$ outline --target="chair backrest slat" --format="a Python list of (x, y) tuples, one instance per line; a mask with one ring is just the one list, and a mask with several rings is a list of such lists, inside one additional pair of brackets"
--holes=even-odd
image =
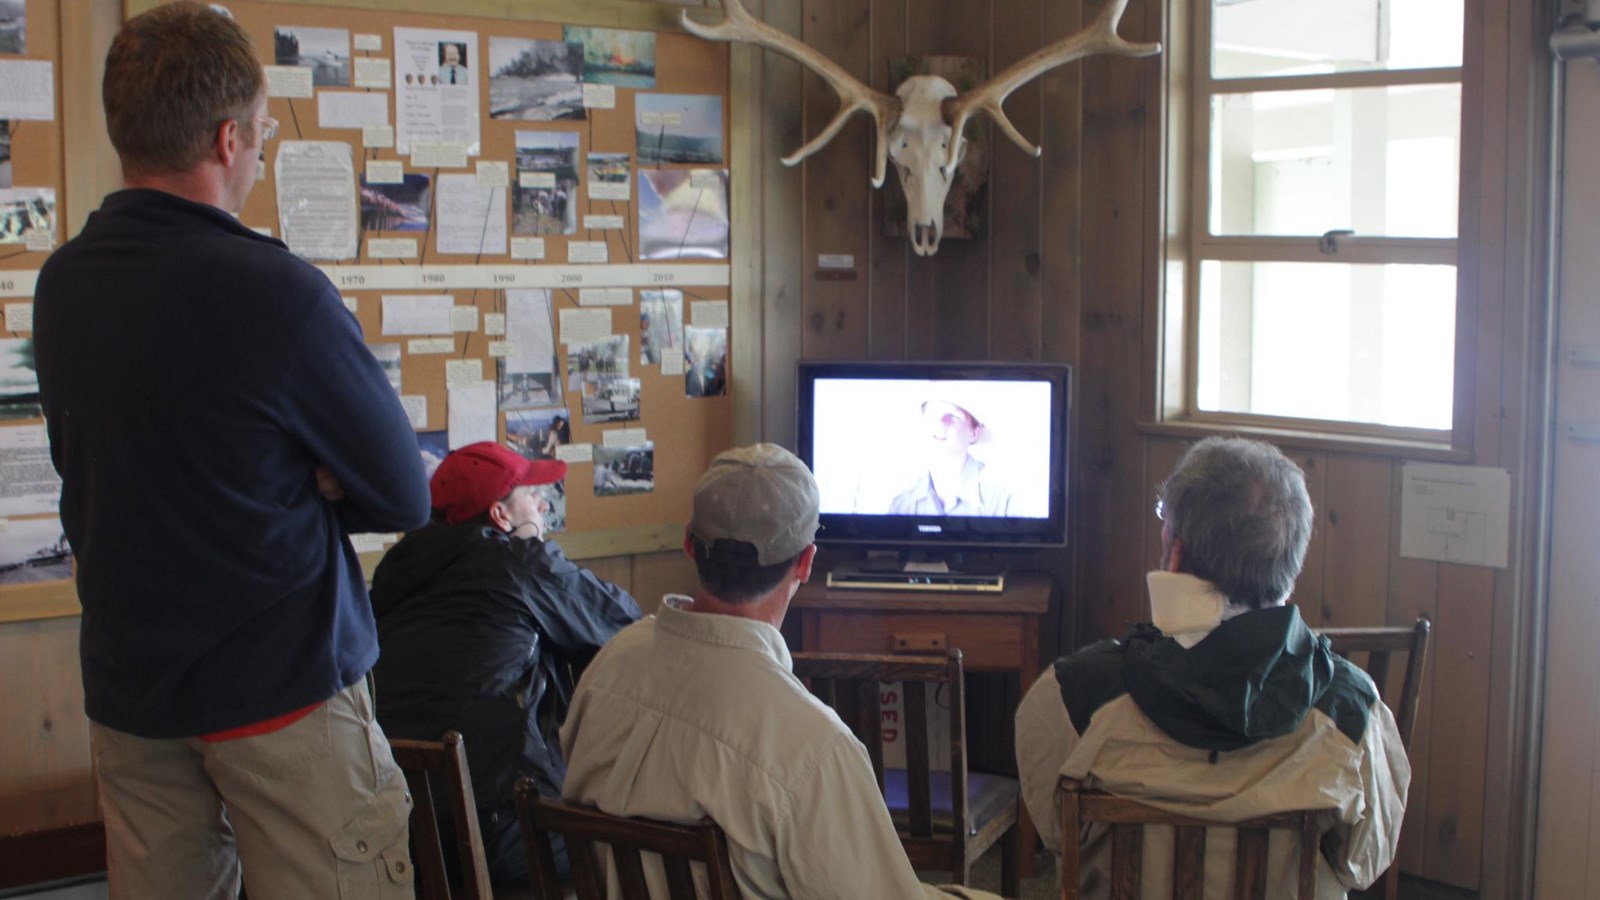
[[(1431, 623), (1425, 616), (1419, 616), (1411, 626), (1340, 628), (1320, 629), (1335, 652), (1348, 658), (1368, 653), (1366, 670), (1393, 713), (1403, 746), (1409, 748), (1416, 721), (1430, 641)], [(1405, 667), (1398, 697), (1387, 692), (1390, 660), (1393, 653), (1406, 653)]]
[(1141, 886), (1143, 841), (1143, 825), (1118, 824), (1113, 826), (1112, 847), (1111, 900), (1140, 900)]
[(932, 837), (932, 813), (929, 754), (925, 691), (923, 682), (905, 681), (902, 686), (906, 765), (908, 776), (908, 798), (911, 834), (918, 837)]
[(670, 895), (673, 899), (693, 900), (696, 896), (691, 866), (688, 860), (682, 857), (664, 857), (663, 861)]
[(1269, 832), (1265, 829), (1255, 828), (1239, 828), (1237, 834), (1235, 894), (1243, 900), (1266, 900), (1266, 862)]
[(619, 882), (625, 897), (649, 897), (649, 891), (639, 850), (635, 847), (612, 845), (612, 859), (617, 869)]
[(725, 835), (710, 819), (693, 826), (613, 816), (591, 808), (571, 805), (540, 797), (533, 782), (525, 777), (516, 786), (516, 803), (524, 841), (533, 871), (536, 900), (563, 900), (563, 895), (553, 876), (553, 855), (549, 850), (549, 835), (558, 834), (565, 836), (577, 900), (604, 900), (606, 877), (599, 861), (598, 844), (607, 846), (624, 897), (648, 897), (648, 884), (642, 852), (661, 857), (671, 897), (675, 900), (694, 900), (696, 894), (691, 864), (698, 862), (706, 867), (709, 900), (736, 900), (741, 896), (734, 878)]
[[(414, 804), (410, 821), (418, 900), (492, 900), (492, 891), (462, 735), (453, 731), (445, 734), (440, 741), (390, 740), (392, 754), (407, 780)], [(460, 862), (461, 891), (452, 894), (445, 869), (444, 854), (434, 798), (436, 790), (448, 800), (456, 839), (455, 852)]]
[[(1270, 830), (1290, 830), (1298, 839), (1301, 862), (1298, 897), (1302, 900), (1314, 898), (1314, 865), (1323, 823), (1322, 810), (1304, 810), (1276, 813), (1236, 823), (1214, 822), (1168, 812), (1133, 800), (1086, 788), (1081, 782), (1063, 776), (1058, 793), (1061, 818), (1061, 895), (1064, 900), (1078, 900), (1083, 872), (1080, 843), (1085, 827), (1096, 822), (1112, 826), (1111, 872), (1112, 897), (1138, 898), (1142, 868), (1143, 830), (1146, 825), (1169, 825), (1175, 828), (1172, 895), (1177, 900), (1199, 900), (1203, 893), (1207, 827), (1232, 828), (1237, 832), (1234, 875), (1236, 897), (1265, 900), (1268, 838)], [(1131, 893), (1124, 892), (1124, 885), (1132, 884)]]
[(1206, 838), (1206, 828), (1198, 826), (1176, 826), (1175, 830), (1173, 900), (1202, 900), (1204, 889), (1204, 870)]
[[(579, 897), (595, 897), (604, 895), (606, 881), (604, 873), (600, 866), (594, 843), (578, 835), (566, 834), (565, 839), (573, 883)], [(562, 897), (560, 885), (555, 880), (556, 872), (552, 856), (547, 876), (538, 879), (538, 884), (551, 884), (553, 892), (544, 896), (553, 897)], [(548, 839), (544, 834), (540, 834), (540, 843), (548, 850), (549, 846)]]

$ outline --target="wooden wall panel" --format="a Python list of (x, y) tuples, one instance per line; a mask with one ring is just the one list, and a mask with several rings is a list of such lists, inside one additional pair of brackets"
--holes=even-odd
[[(998, 132), (991, 128), (990, 230), (989, 337), (988, 358), (1002, 360), (1034, 360), (1042, 358), (1041, 309), (1043, 300), (1041, 272), (1041, 238), (1043, 224), (1040, 212), (1043, 178), (1042, 166)], [(1043, 0), (1014, 0), (998, 13), (993, 35), (992, 75), (1044, 45)], [(1033, 81), (1013, 93), (1004, 106), (1010, 120), (1026, 138), (1037, 142), (1041, 118), (1041, 88)]]
[[(988, 270), (991, 265), (993, 248), (989, 239), (991, 184), (980, 204), (980, 228), (972, 239), (945, 238), (935, 256), (912, 259), (912, 269), (924, 278), (918, 285), (928, 291), (932, 300), (933, 358), (967, 360), (988, 358), (989, 311), (993, 301), (988, 289)], [(993, 73), (991, 38), (993, 0), (921, 0), (907, 22), (911, 56), (944, 55), (975, 57), (985, 63), (984, 70)], [(967, 127), (970, 140), (986, 142), (992, 153), (994, 136), (988, 120), (980, 117)]]
[(75, 617), (0, 625), (0, 685), (8, 686), (0, 700), (0, 776), (0, 834), (64, 826), (97, 819), (89, 743), (89, 725), (83, 709), (83, 691), (78, 659), (78, 621)]
[(1427, 827), (1424, 839), (1424, 871), (1429, 877), (1470, 888), (1478, 886), (1481, 861), (1488, 731), (1488, 705), (1493, 621), (1494, 569), (1441, 563), (1439, 575), (1439, 615), (1435, 623), (1435, 684), (1448, 690), (1437, 690), (1433, 697), (1432, 730), (1443, 739), (1430, 742), (1428, 768)]
[(1326, 465), (1326, 497), (1317, 520), (1324, 534), (1323, 588), (1317, 624), (1330, 627), (1382, 623), (1387, 620), (1388, 564), (1390, 556), (1391, 486), (1392, 461), (1381, 457), (1330, 455)]
[(1322, 625), (1322, 599), (1324, 595), (1324, 574), (1328, 528), (1322, 513), (1326, 505), (1327, 491), (1327, 453), (1284, 447), (1284, 452), (1302, 468), (1313, 510), (1313, 529), (1302, 571), (1296, 582), (1291, 599), (1299, 608), (1303, 619), (1314, 628)]
[[(912, 255), (905, 240), (886, 236), (886, 197), (897, 177), (890, 166), (884, 188), (873, 192), (868, 200), (867, 241), (870, 248), (864, 277), (869, 281), (870, 300), (868, 356), (873, 359), (905, 359), (907, 354), (910, 309), (907, 278)], [(878, 0), (871, 4), (871, 53), (868, 83), (877, 90), (889, 92), (890, 62), (909, 56), (907, 27), (908, 0)]]
[(632, 562), (632, 587), (631, 591), (647, 614), (654, 612), (664, 595), (669, 593), (692, 594), (698, 584), (693, 562), (681, 551), (636, 556)]
[[(761, 293), (763, 382), (761, 439), (793, 447), (795, 431), (795, 360), (801, 357), (805, 267), (803, 263), (803, 225), (800, 215), (803, 182), (801, 169), (783, 166), (775, 160), (803, 145), (800, 65), (776, 54), (761, 53), (761, 120), (752, 139), (758, 143), (755, 158), (760, 164), (760, 215), (763, 245), (758, 252), (762, 264)], [(801, 11), (799, 3), (775, 0), (765, 5), (767, 23), (797, 37), (801, 29)]]
[[(804, 228), (800, 274), (805, 287), (803, 352), (806, 358), (858, 359), (867, 356), (869, 284), (860, 271), (867, 258), (866, 224), (868, 215), (872, 129), (868, 117), (856, 116), (821, 154), (805, 163)], [(870, 55), (870, 4), (844, 4), (820, 0), (804, 0), (803, 39), (862, 81), (867, 80)], [(808, 138), (821, 132), (839, 109), (838, 96), (819, 78), (809, 72), (802, 77), (804, 128)], [(854, 257), (856, 268), (845, 281), (816, 278), (819, 254), (842, 254)]]
[[(1409, 750), (1413, 764), (1411, 788), (1408, 795), (1405, 824), (1402, 830), (1399, 858), (1403, 871), (1424, 872), (1424, 853), (1431, 788), (1430, 767), (1426, 763), (1431, 754), (1433, 712), (1440, 699), (1450, 701), (1449, 692), (1436, 693), (1438, 663), (1437, 650), (1438, 635), (1436, 630), (1432, 636), (1431, 658), (1425, 670), (1420, 692), (1421, 698)], [(1439, 617), (1438, 602), (1439, 562), (1394, 557), (1389, 569), (1389, 600), (1388, 625), (1409, 624), (1422, 614), (1437, 624)], [(1402, 466), (1394, 466), (1393, 495), (1399, 497)], [(1393, 527), (1398, 528), (1399, 505), (1395, 503)]]
[[(1145, 192), (1156, 188), (1144, 180), (1146, 142), (1155, 138), (1145, 127), (1155, 68), (1149, 60), (1092, 58), (1084, 62), (1083, 219), (1096, 224), (1081, 231), (1082, 328), (1079, 352), (1079, 495), (1084, 527), (1079, 533), (1079, 559), (1095, 561), (1079, 570), (1080, 629), (1085, 636), (1115, 632), (1120, 622), (1142, 617), (1142, 560), (1135, 556), (1140, 526), (1129, 511), (1147, 506), (1135, 425), (1149, 413), (1140, 409), (1137, 388), (1142, 378), (1144, 276), (1136, 261), (1158, 225), (1145, 219)], [(1142, 13), (1134, 9), (1123, 22), (1123, 35), (1135, 41), (1146, 37)]]

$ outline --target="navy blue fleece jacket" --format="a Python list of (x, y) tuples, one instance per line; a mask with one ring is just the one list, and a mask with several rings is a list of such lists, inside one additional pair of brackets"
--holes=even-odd
[[(347, 532), (410, 530), (428, 519), (429, 497), (412, 431), (401, 405), (332, 284), (318, 270), (218, 209), (155, 190), (131, 189), (109, 196), (80, 233), (45, 262), (35, 295), (35, 353), (53, 460), (63, 479), (61, 520), (77, 561), (77, 584), (83, 607), (81, 655), (87, 712), (93, 721), (148, 738), (187, 737), (246, 725), (324, 700), (363, 676), (378, 656), (373, 614)], [(317, 491), (314, 469), (327, 466), (345, 490), (345, 500), (330, 504)]]

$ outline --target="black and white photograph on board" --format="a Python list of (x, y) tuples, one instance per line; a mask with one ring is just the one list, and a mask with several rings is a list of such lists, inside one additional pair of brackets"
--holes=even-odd
[(653, 465), (653, 441), (639, 445), (610, 447), (598, 445), (593, 448), (594, 492), (596, 496), (614, 496), (652, 492), (654, 488)]
[(587, 425), (639, 420), (640, 416), (640, 380), (636, 378), (624, 378), (602, 377), (597, 380), (585, 382), (582, 391), (583, 420)]
[(577, 391), (584, 383), (592, 383), (608, 378), (624, 378), (629, 376), (629, 341), (627, 335), (613, 335), (591, 342), (576, 342), (567, 344), (567, 358), (568, 388)]
[(72, 577), (72, 554), (58, 517), (36, 519), (15, 518), (8, 520), (8, 527), (0, 532), (0, 584), (18, 584), (68, 579)]
[(586, 118), (582, 89), (583, 49), (582, 44), (504, 37), (489, 37), (490, 80), (489, 85), (490, 117), (534, 121), (581, 120)]
[(723, 165), (723, 109), (721, 96), (673, 94), (640, 94), (635, 97), (636, 147), (639, 164), (676, 164)]
[(349, 87), (351, 82), (350, 42), (349, 31), (342, 29), (291, 26), (277, 26), (274, 30), (274, 57), (276, 65), (305, 67), (312, 71), (313, 85), (317, 87)]

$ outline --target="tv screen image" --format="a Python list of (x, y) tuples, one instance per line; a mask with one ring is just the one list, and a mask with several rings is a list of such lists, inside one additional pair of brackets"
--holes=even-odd
[(1049, 546), (1064, 543), (1068, 370), (1062, 366), (987, 364), (877, 363), (802, 363), (799, 370), (799, 455), (812, 467), (820, 488), (823, 528), (818, 542), (969, 546)]

